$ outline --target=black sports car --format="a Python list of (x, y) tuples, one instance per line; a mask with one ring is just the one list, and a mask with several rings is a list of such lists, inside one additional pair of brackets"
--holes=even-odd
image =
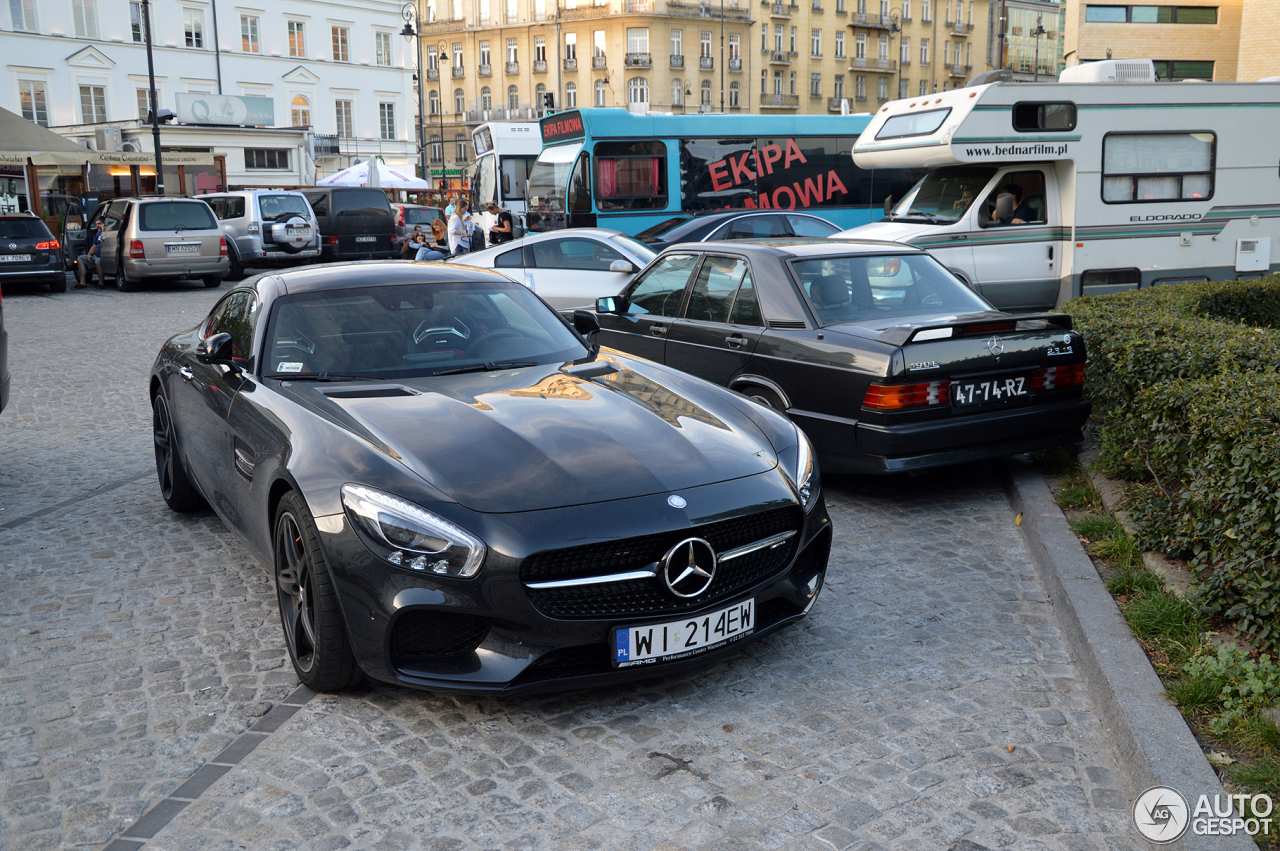
[(287, 647), (300, 680), (319, 691), (343, 688), (362, 677), (428, 688), (482, 691), (538, 690), (657, 675), (801, 619), (822, 586), (832, 535), (809, 442), (787, 419), (742, 397), (668, 368), (624, 355), (602, 356), (531, 291), (492, 271), (453, 266), (375, 262), (311, 267), (249, 279), (228, 293), (199, 326), (164, 343), (150, 381), (157, 469), (164, 499), (179, 512), (209, 504), (274, 572)]
[(1084, 342), (1065, 314), (1013, 315), (999, 312), (920, 249), (895, 243), (818, 240), (768, 243), (722, 242), (672, 247), (658, 257), (617, 297), (598, 300), (601, 344), (660, 362), (733, 389), (787, 413), (810, 436), (826, 471), (891, 474), (1077, 443), (1091, 406), (1082, 396), (1086, 356)]

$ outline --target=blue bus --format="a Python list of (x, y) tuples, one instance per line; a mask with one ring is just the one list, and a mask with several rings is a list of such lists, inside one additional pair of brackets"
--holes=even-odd
[(912, 169), (859, 169), (852, 160), (853, 142), (870, 121), (871, 115), (637, 115), (615, 107), (563, 111), (543, 118), (540, 123), (543, 148), (528, 176), (528, 230), (546, 231), (569, 227), (609, 227), (634, 236), (674, 218), (686, 218), (704, 211), (749, 207), (808, 211), (847, 229), (882, 217), (886, 196), (902, 197), (920, 176)]

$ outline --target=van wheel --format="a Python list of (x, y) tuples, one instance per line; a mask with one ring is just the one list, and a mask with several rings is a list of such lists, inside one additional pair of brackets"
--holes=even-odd
[(246, 272), (244, 268), (240, 263), (237, 256), (233, 252), (229, 252), (229, 267), (228, 272), (222, 277), (226, 280), (231, 281), (237, 281), (242, 280), (245, 276)]
[(136, 290), (138, 282), (130, 281), (125, 274), (122, 264), (118, 263), (114, 276), (115, 287), (121, 292), (131, 292)]
[(203, 278), (203, 283), (206, 288), (216, 288), (221, 286), (222, 282), (222, 276), (208, 276)]

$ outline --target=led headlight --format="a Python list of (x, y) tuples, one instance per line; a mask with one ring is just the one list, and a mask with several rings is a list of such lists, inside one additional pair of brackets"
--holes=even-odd
[(796, 466), (792, 476), (792, 481), (803, 510), (808, 512), (816, 503), (820, 490), (819, 478), (813, 448), (808, 438), (799, 428), (795, 427), (797, 437)]
[(459, 578), (474, 577), (484, 561), (486, 546), (480, 539), (454, 524), (418, 506), (386, 493), (360, 485), (344, 484), (341, 489), (342, 502), (351, 521), (373, 552), (391, 564), (437, 575)]

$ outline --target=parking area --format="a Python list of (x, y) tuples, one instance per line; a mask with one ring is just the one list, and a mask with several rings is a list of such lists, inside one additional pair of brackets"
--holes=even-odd
[(223, 849), (587, 849), (1127, 849), (1144, 847), (1132, 825), (1117, 759), (1020, 536), (994, 465), (974, 465), (917, 478), (828, 480), (826, 494), (836, 533), (826, 589), (808, 620), (691, 673), (594, 691), (514, 699), (459, 697), (370, 684), (342, 695), (300, 693), (283, 645), (272, 584), (211, 511), (183, 517), (167, 511), (155, 483), (146, 373), (163, 338), (196, 324), (221, 293), (194, 283), (150, 286), (137, 293), (90, 290), (51, 296), (42, 288), (5, 287), (3, 303), (14, 389), (0, 426), (0, 848)]

